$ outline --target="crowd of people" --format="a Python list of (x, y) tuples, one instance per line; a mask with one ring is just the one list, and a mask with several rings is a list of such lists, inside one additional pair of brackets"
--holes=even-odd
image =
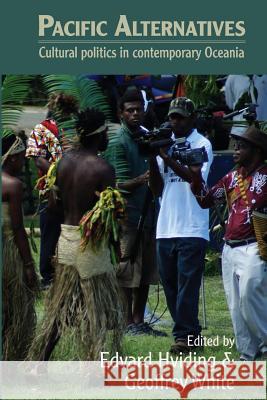
[[(118, 110), (121, 122), (114, 147), (113, 165), (102, 157), (108, 146), (108, 125), (102, 112), (91, 108), (81, 111), (75, 99), (62, 93), (55, 94), (50, 101), (48, 117), (34, 128), (28, 140), (27, 150), (19, 137), (14, 134), (2, 139), (3, 289), (3, 356), (5, 360), (48, 360), (60, 339), (70, 327), (83, 348), (86, 359), (98, 360), (111, 332), (113, 349), (119, 352), (123, 335), (162, 337), (168, 335), (145, 322), (144, 318), (150, 285), (162, 284), (168, 309), (173, 320), (173, 343), (169, 351), (175, 354), (187, 354), (196, 349), (201, 341), (201, 327), (198, 316), (200, 286), (204, 271), (206, 250), (209, 237), (209, 208), (214, 205), (226, 203), (228, 209), (222, 257), (223, 282), (240, 359), (249, 361), (262, 357), (267, 359), (267, 166), (267, 134), (253, 124), (242, 131), (232, 130), (231, 135), (234, 141), (234, 161), (237, 166), (211, 188), (207, 188), (207, 180), (213, 159), (211, 142), (196, 130), (196, 110), (193, 102), (187, 97), (178, 97), (171, 101), (165, 125), (170, 132), (168, 145), (148, 146), (149, 151), (140, 145), (140, 139), (150, 135), (145, 125), (145, 96), (137, 89), (128, 89), (119, 101)], [(44, 178), (39, 181), (40, 203), (40, 264), (41, 288), (46, 290), (46, 305), (44, 315), (37, 329), (34, 304), (37, 294), (37, 276), (23, 223), (22, 206), (22, 183), (16, 176), (22, 171), (25, 156), (34, 160), (41, 178), (49, 172), (51, 164), (56, 167), (54, 187), (48, 187)], [(101, 215), (101, 202), (108, 190), (115, 195), (120, 191), (124, 200), (119, 212), (125, 216), (117, 220), (114, 213), (105, 220)], [(79, 141), (70, 147), (57, 125), (56, 118), (60, 114), (63, 119), (73, 118)], [(81, 249), (81, 222), (89, 211), (91, 223), (85, 235), (86, 240), (102, 241), (96, 250), (88, 245)], [(205, 156), (200, 162), (183, 162), (175, 155), (181, 148), (185, 151), (203, 150)], [(109, 224), (120, 224), (119, 233), (112, 236), (106, 234)], [(113, 266), (110, 255), (115, 247), (118, 251), (119, 257)], [(116, 172), (117, 165), (124, 165), (124, 177), (120, 178)], [(93, 224), (99, 219), (99, 231)], [(115, 211), (118, 202), (110, 203)]]

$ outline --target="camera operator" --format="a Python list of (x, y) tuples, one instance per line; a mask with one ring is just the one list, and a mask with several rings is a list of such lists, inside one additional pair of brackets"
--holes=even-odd
[(127, 220), (122, 229), (121, 247), (122, 257), (117, 273), (117, 278), (125, 296), (127, 309), (127, 333), (133, 335), (138, 335), (145, 334), (157, 336), (166, 336), (165, 333), (152, 329), (151, 326), (144, 322), (144, 315), (149, 289), (149, 284), (158, 284), (158, 276), (156, 264), (155, 231), (155, 220), (153, 196), (148, 186), (149, 173), (148, 170), (148, 160), (141, 152), (138, 144), (135, 139), (136, 133), (145, 134), (146, 130), (141, 126), (144, 116), (144, 100), (140, 91), (136, 89), (128, 89), (120, 100), (119, 105), (120, 118), (122, 123), (120, 128), (117, 149), (116, 153), (117, 157), (117, 165), (126, 163), (128, 180), (119, 183), (118, 188), (128, 192), (125, 194), (126, 204), (126, 218)]
[[(177, 145), (173, 144), (166, 152), (161, 148), (159, 152), (160, 157), (150, 156), (150, 175), (149, 180), (151, 189), (156, 196), (161, 196), (161, 205), (157, 225), (157, 252), (160, 274), (166, 297), (169, 310), (174, 321), (173, 334), (175, 341), (171, 348), (171, 352), (179, 354), (181, 351), (185, 354), (194, 349), (196, 345), (191, 345), (194, 340), (198, 338), (201, 332), (201, 327), (198, 320), (198, 312), (199, 292), (204, 265), (204, 260), (208, 236), (209, 215), (207, 211), (200, 208), (191, 191), (189, 183), (191, 179), (190, 171), (187, 167), (183, 167), (176, 159), (172, 158), (172, 154)], [(179, 97), (171, 101), (168, 115), (173, 134), (173, 138), (180, 142), (184, 142), (183, 147), (194, 149), (205, 147), (209, 160), (203, 164), (202, 173), (205, 180), (208, 175), (210, 166), (213, 158), (211, 145), (209, 141), (194, 129), (195, 119), (195, 109), (192, 101), (184, 97)]]

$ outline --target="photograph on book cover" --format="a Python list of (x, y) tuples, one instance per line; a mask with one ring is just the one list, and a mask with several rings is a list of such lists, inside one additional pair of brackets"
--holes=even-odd
[[(265, 163), (267, 144), (267, 75), (182, 75), (176, 74), (144, 75), (8, 75), (2, 75), (2, 260), (3, 264), (2, 297), (2, 356), (4, 361), (86, 361), (152, 363), (204, 363), (265, 361), (267, 356), (266, 326), (267, 252), (266, 231), (267, 167)], [(210, 398), (208, 393), (197, 398)], [(181, 395), (187, 390), (184, 384)]]
[(98, 360), (101, 351), (156, 358), (169, 354), (192, 357), (196, 360), (251, 359), (266, 357), (266, 343), (263, 339), (266, 325), (265, 299), (266, 245), (266, 210), (267, 170), (264, 163), (267, 145), (267, 75), (147, 75), (4, 75), (2, 81), (2, 208), (3, 234), (3, 360), (12, 360), (57, 360)]

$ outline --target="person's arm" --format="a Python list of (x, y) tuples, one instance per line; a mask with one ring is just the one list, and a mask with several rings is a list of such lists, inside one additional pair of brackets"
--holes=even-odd
[[(149, 176), (149, 172), (147, 171), (144, 173), (136, 177), (125, 180), (124, 181), (122, 177), (118, 176), (117, 172), (116, 170), (117, 178), (117, 184), (118, 188), (126, 191), (131, 192), (140, 187), (143, 185), (148, 183)], [(127, 165), (127, 171), (125, 171), (125, 175), (129, 177), (131, 176), (131, 173), (129, 165), (129, 161), (127, 156), (131, 150), (122, 142), (121, 142), (119, 137), (118, 142), (116, 148), (116, 162), (119, 164), (123, 164)]]
[(34, 264), (26, 232), (24, 227), (23, 220), (22, 208), (23, 192), (23, 184), (18, 180), (12, 184), (9, 195), (9, 208), (10, 212), (11, 224), (14, 235), (14, 239), (17, 246), (24, 265), (24, 270), (26, 277), (28, 286), (33, 288), (36, 284), (36, 276), (34, 268)]
[(118, 184), (118, 188), (124, 190), (131, 192), (143, 185), (149, 182), (149, 171), (146, 171), (145, 173), (138, 176), (134, 178), (128, 180), (124, 182), (119, 182)]
[(64, 211), (62, 202), (59, 188), (57, 183), (58, 181), (58, 171), (60, 167), (60, 162), (58, 162), (58, 164), (53, 168), (56, 168), (55, 173), (54, 171), (50, 172), (53, 174), (56, 173), (56, 178), (54, 184), (52, 180), (51, 182), (52, 186), (48, 188), (48, 200), (47, 209), (50, 214), (54, 214), (61, 218), (62, 221), (64, 221)]
[(192, 193), (195, 195), (197, 201), (201, 208), (208, 208), (213, 206), (214, 204), (213, 198), (208, 189), (203, 178), (201, 171), (201, 165), (197, 165), (199, 166), (192, 166), (190, 167), (191, 175), (191, 181), (190, 185)]
[(190, 168), (192, 175), (192, 180), (190, 185), (192, 193), (196, 196), (197, 201), (201, 208), (209, 208), (217, 204), (225, 203), (227, 194), (226, 193), (226, 188), (225, 177), (218, 181), (219, 182), (210, 189), (209, 190), (203, 178), (201, 170), (201, 166), (191, 166)]
[(154, 196), (161, 196), (163, 190), (164, 184), (162, 177), (160, 173), (158, 164), (157, 159), (155, 155), (154, 155), (150, 157), (150, 167), (149, 182), (149, 186)]
[(203, 147), (204, 146), (207, 153), (208, 159), (208, 161), (204, 163), (203, 164), (201, 170), (202, 176), (205, 182), (207, 182), (209, 173), (210, 172), (210, 168), (213, 161), (213, 153), (211, 143), (207, 140), (205, 140), (202, 144), (201, 142), (199, 147)]
[(36, 156), (38, 157), (34, 157), (34, 161), (37, 168), (41, 170), (44, 174), (46, 174), (50, 166), (50, 163), (44, 158), (40, 156)]

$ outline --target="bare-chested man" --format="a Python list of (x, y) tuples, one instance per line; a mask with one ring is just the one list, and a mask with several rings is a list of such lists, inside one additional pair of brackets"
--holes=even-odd
[[(96, 191), (101, 192), (108, 186), (115, 187), (115, 172), (113, 167), (102, 158), (98, 156), (98, 151), (105, 151), (108, 143), (107, 130), (103, 113), (91, 110), (79, 115), (80, 118), (88, 118), (88, 120), (81, 122), (90, 124), (90, 128), (86, 131), (88, 135), (84, 134), (83, 127), (78, 128), (78, 133), (80, 130), (80, 144), (79, 148), (68, 152), (63, 158), (59, 165), (57, 173), (57, 180), (64, 211), (64, 224), (71, 225), (78, 225), (80, 220), (84, 213), (92, 208), (98, 199)], [(90, 134), (91, 129), (93, 132), (98, 131), (94, 135)]]
[(95, 254), (90, 248), (82, 252), (80, 247), (81, 241), (81, 235), (79, 231), (79, 223), (83, 215), (94, 207), (98, 199), (96, 192), (101, 192), (109, 186), (115, 186), (115, 173), (113, 168), (97, 154), (106, 149), (108, 142), (107, 131), (104, 114), (93, 109), (88, 109), (77, 114), (76, 127), (79, 138), (79, 145), (65, 154), (59, 163), (57, 169), (57, 181), (59, 200), (64, 213), (64, 223), (61, 227), (61, 235), (58, 242), (55, 281), (48, 296), (49, 302), (44, 320), (41, 327), (41, 331), (34, 342), (29, 357), (40, 360), (48, 360), (60, 336), (65, 333), (66, 329), (71, 327), (73, 332), (77, 332), (83, 350), (81, 358), (97, 360), (105, 343), (108, 330), (113, 330), (113, 345), (118, 347), (120, 342), (123, 320), (116, 278), (110, 260), (109, 249), (105, 246)]
[(2, 330), (3, 346), (2, 348), (3, 360), (11, 361), (24, 359), (26, 355), (34, 333), (36, 318), (34, 307), (35, 294), (37, 287), (37, 276), (35, 272), (33, 260), (23, 221), (22, 203), (23, 201), (23, 184), (17, 176), (21, 173), (25, 159), (25, 147), (21, 139), (15, 134), (7, 135), (2, 138), (2, 240), (3, 296), (3, 309)]

